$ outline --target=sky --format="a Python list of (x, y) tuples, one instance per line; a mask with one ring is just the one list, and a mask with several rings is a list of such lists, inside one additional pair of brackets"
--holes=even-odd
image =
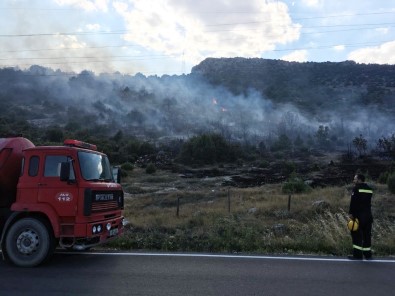
[(192, 67), (207, 58), (235, 57), (277, 59), (301, 62), (338, 62), (349, 60), (361, 63), (395, 64), (395, 0), (302, 0), (298, 1), (246, 0), (40, 0), (1, 0), (0, 5), (0, 68), (13, 67), (24, 69), (37, 65), (63, 71), (79, 73), (84, 70), (101, 73), (143, 74), (147, 76), (178, 75), (189, 74)]

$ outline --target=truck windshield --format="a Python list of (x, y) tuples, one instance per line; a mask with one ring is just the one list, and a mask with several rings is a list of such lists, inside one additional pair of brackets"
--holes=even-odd
[(109, 161), (106, 156), (94, 153), (79, 151), (78, 156), (81, 169), (82, 176), (85, 180), (94, 181), (112, 181), (112, 175)]

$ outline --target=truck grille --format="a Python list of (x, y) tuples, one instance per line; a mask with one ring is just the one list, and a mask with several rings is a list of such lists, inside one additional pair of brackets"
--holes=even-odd
[(100, 202), (92, 203), (92, 208), (91, 206), (92, 212), (99, 212), (109, 210), (117, 209), (118, 207), (118, 202), (116, 201), (110, 201), (108, 202)]
[(94, 213), (109, 211), (110, 210), (123, 209), (124, 201), (123, 191), (95, 191), (90, 189), (86, 189), (84, 193), (84, 216), (88, 216)]

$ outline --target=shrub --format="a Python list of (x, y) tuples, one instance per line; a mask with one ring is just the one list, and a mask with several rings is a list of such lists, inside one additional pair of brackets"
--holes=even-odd
[(282, 192), (285, 193), (302, 193), (308, 191), (308, 186), (302, 181), (304, 180), (294, 180), (290, 181), (287, 181), (282, 187)]
[(125, 170), (121, 169), (121, 178), (124, 178), (128, 176), (128, 172)]
[(395, 194), (395, 173), (392, 173), (392, 174), (388, 176), (387, 182), (388, 188), (391, 193)]
[(64, 134), (62, 130), (58, 127), (55, 127), (48, 129), (45, 134), (47, 139), (52, 142), (62, 142), (64, 138)]
[(282, 192), (285, 193), (302, 193), (310, 191), (311, 187), (304, 183), (304, 182), (301, 178), (297, 177), (298, 176), (294, 173), (292, 173), (287, 182), (283, 184), (282, 188)]
[(293, 162), (284, 161), (282, 164), (283, 169), (283, 173), (287, 175), (289, 175), (291, 174), (290, 178), (297, 178), (295, 174), (292, 172), (295, 172), (297, 168), (296, 169), (296, 164)]
[(134, 168), (133, 164), (129, 162), (127, 162), (121, 165), (122, 170), (128, 171), (132, 171)]
[(222, 136), (215, 134), (204, 134), (193, 137), (183, 144), (179, 157), (180, 161), (185, 164), (211, 164), (231, 161), (235, 161), (236, 155), (240, 155), (239, 147), (229, 144)]
[(271, 148), (271, 150), (272, 152), (288, 150), (292, 147), (292, 143), (288, 136), (284, 134), (281, 134), (275, 143), (274, 142)]
[(157, 170), (155, 165), (152, 163), (151, 163), (147, 165), (146, 169), (146, 173), (149, 174), (154, 174), (156, 171)]
[(262, 160), (258, 165), (259, 168), (265, 168), (269, 167), (270, 163), (267, 161), (266, 160)]

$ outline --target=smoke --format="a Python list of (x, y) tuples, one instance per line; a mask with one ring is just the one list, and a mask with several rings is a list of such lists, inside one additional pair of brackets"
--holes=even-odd
[[(387, 115), (378, 108), (366, 110), (356, 104), (360, 93), (348, 98), (346, 92), (335, 110), (325, 110), (313, 115), (299, 109), (292, 103), (281, 104), (273, 102), (254, 89), (250, 89), (243, 94), (235, 95), (222, 86), (213, 86), (198, 75), (166, 76), (161, 77), (153, 76), (147, 77), (140, 74), (133, 76), (116, 73), (96, 75), (88, 70), (75, 75), (33, 65), (29, 70), (21, 71), (6, 69), (0, 70), (0, 96), (9, 100), (31, 106), (53, 103), (60, 107), (41, 113), (42, 119), (52, 118), (49, 124), (64, 126), (72, 120), (79, 120), (81, 125), (87, 127), (91, 124), (106, 124), (110, 126), (110, 133), (114, 134), (120, 129), (125, 134), (157, 140), (168, 138), (187, 138), (200, 133), (219, 133), (227, 139), (255, 144), (263, 141), (269, 143), (274, 141), (281, 135), (287, 135), (292, 141), (299, 137), (304, 139), (313, 138), (320, 126), (328, 126), (329, 136), (341, 146), (351, 142), (353, 138), (361, 134), (373, 143), (380, 137), (392, 134), (395, 130), (393, 116)], [(14, 74), (10, 82), (10, 70)]]

